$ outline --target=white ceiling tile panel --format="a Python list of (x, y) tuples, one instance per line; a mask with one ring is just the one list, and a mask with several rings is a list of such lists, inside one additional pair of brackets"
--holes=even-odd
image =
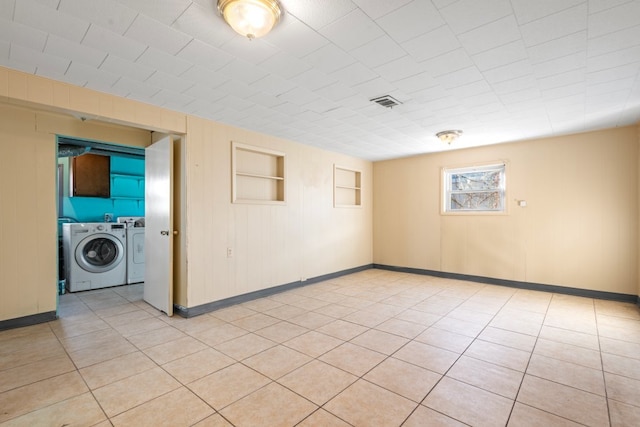
[(586, 73), (584, 69), (578, 69), (559, 74), (556, 74), (551, 76), (538, 79), (538, 83), (541, 90), (550, 89), (573, 84), (577, 82), (583, 82), (586, 78)]
[(437, 57), (427, 60), (421, 63), (431, 76), (435, 77), (472, 66), (474, 63), (468, 55), (465, 49), (460, 48), (446, 53)]
[(284, 101), (300, 106), (304, 106), (304, 105), (317, 99), (318, 95), (313, 92), (306, 89), (300, 87), (296, 87), (291, 90), (290, 91), (280, 95), (278, 97)]
[(456, 36), (452, 33), (450, 28), (446, 25), (415, 38), (402, 43), (401, 46), (419, 62), (435, 57), (456, 49), (461, 46)]
[(54, 34), (69, 40), (80, 42), (88, 29), (89, 23), (78, 18), (59, 12), (54, 8), (46, 6), (39, 2), (34, 0), (21, 0), (16, 3), (14, 20), (19, 23), (41, 29), (43, 31)]
[(640, 71), (640, 62), (636, 62), (634, 63), (598, 71), (586, 73), (587, 80), (589, 84), (596, 84), (619, 79), (624, 79), (637, 76)]
[(583, 31), (587, 28), (587, 14), (588, 10), (586, 2), (579, 5), (545, 17), (521, 26), (521, 31), (524, 42), (528, 46), (533, 46), (576, 33)]
[(281, 104), (286, 101), (281, 99), (276, 96), (267, 94), (265, 93), (259, 92), (247, 98), (259, 105), (270, 108)]
[(218, 70), (232, 61), (233, 61), (234, 57), (218, 48), (205, 43), (199, 40), (193, 39), (176, 55), (179, 58), (186, 61), (214, 71)]
[(370, 17), (373, 19), (376, 19), (389, 13), (411, 2), (411, 0), (395, 0), (391, 1), (387, 0), (351, 0), (356, 4)]
[(640, 44), (640, 25), (639, 25), (599, 37), (595, 38), (590, 38), (588, 41), (588, 56), (596, 56), (626, 48)]
[[(205, 100), (209, 103), (218, 101), (229, 93), (224, 92), (219, 89), (197, 83), (192, 86), (185, 91), (184, 94), (191, 97), (195, 98), (199, 97)], [(249, 95), (248, 99), (251, 99), (253, 95)]]
[(167, 108), (171, 109), (175, 111), (180, 111), (188, 104), (193, 101), (193, 98), (184, 94), (178, 93), (168, 89), (163, 89), (154, 94), (152, 98), (155, 105), (155, 103), (161, 104)]
[(322, 28), (319, 32), (336, 45), (346, 51), (349, 51), (365, 44), (383, 35), (384, 33), (377, 24), (360, 9), (356, 9), (338, 20)]
[(523, 24), (543, 18), (546, 16), (559, 12), (584, 3), (587, 0), (537, 0), (533, 1), (529, 0), (511, 0), (511, 3), (519, 23)]
[(587, 70), (590, 72), (602, 70), (609, 68), (612, 68), (640, 61), (640, 44), (635, 46), (634, 46), (598, 56), (591, 57), (587, 59)]
[(475, 29), (458, 35), (458, 38), (468, 53), (472, 55), (489, 50), (496, 47), (520, 40), (521, 37), (518, 25), (513, 14), (507, 16)]
[(587, 63), (587, 59), (584, 52), (581, 52), (544, 62), (539, 63), (532, 65), (534, 74), (538, 77), (546, 77), (578, 69), (584, 69)]
[(390, 38), (385, 35), (349, 52), (354, 57), (367, 66), (367, 67), (374, 68), (406, 55), (402, 48)]
[(295, 88), (296, 85), (287, 80), (274, 75), (268, 75), (257, 81), (250, 84), (249, 86), (259, 91), (273, 96), (277, 96), (287, 92)]
[[(527, 102), (533, 100), (541, 100), (541, 91), (537, 88), (529, 88), (524, 90), (501, 95), (500, 96), (501, 101), (506, 105), (510, 105), (514, 104)], [(528, 103), (523, 105), (526, 109), (530, 108)]]
[[(457, 98), (460, 98), (461, 102), (467, 98), (472, 97), (479, 95), (488, 93), (492, 93), (490, 85), (484, 80), (479, 80), (472, 83), (465, 85), (455, 87), (448, 90), (449, 94), (450, 94)], [(495, 100), (496, 98), (492, 98)]]
[(341, 69), (329, 74), (329, 78), (334, 78), (341, 83), (349, 86), (353, 86), (373, 79), (378, 77), (377, 73), (376, 73), (369, 68), (364, 66), (362, 63), (356, 62)]
[(309, 90), (317, 90), (324, 87), (328, 86), (336, 82), (336, 79), (328, 76), (325, 72), (314, 69), (310, 69), (291, 79), (301, 86)]
[(378, 73), (379, 76), (393, 82), (421, 73), (425, 71), (424, 63), (417, 63), (414, 58), (408, 55), (402, 57), (375, 68), (374, 71)]
[(135, 6), (135, 9), (148, 16), (166, 25), (170, 25), (192, 4), (191, 0), (173, 0), (169, 1), (147, 0), (115, 0), (126, 6)]
[(288, 53), (281, 51), (259, 64), (261, 67), (283, 78), (291, 79), (311, 69), (311, 66), (307, 63)]
[(8, 20), (12, 20), (14, 15), (15, 5), (15, 0), (0, 0), (0, 18), (2, 18)]
[[(390, 94), (398, 87), (394, 85), (381, 78), (376, 78), (352, 87), (353, 89), (361, 94), (366, 98), (369, 99), (380, 96)], [(401, 102), (403, 100), (398, 100)]]
[(234, 37), (222, 45), (221, 49), (234, 56), (254, 64), (262, 62), (281, 51), (278, 48), (268, 43), (263, 39), (249, 40), (248, 38), (240, 37)]
[(143, 44), (110, 31), (93, 24), (89, 28), (81, 44), (110, 53), (131, 61), (135, 61), (146, 49), (147, 45)]
[(331, 101), (336, 102), (343, 102), (347, 98), (357, 96), (359, 95), (355, 90), (348, 86), (340, 82), (336, 82), (321, 88), (315, 91), (319, 95)]
[(227, 64), (219, 70), (219, 73), (242, 82), (246, 84), (250, 84), (263, 78), (268, 74), (267, 72), (249, 62), (244, 61), (239, 59), (235, 59)]
[(157, 21), (149, 17), (140, 14), (136, 18), (125, 34), (125, 36), (147, 45), (166, 52), (173, 55), (177, 53), (188, 44), (192, 37), (170, 27), (163, 26)]
[(132, 23), (136, 16), (137, 12), (123, 5), (117, 3), (111, 0), (61, 0), (58, 9), (59, 11), (85, 20), (116, 33), (122, 35)]
[(286, 11), (287, 15), (292, 15), (306, 23), (311, 27), (317, 30), (337, 20), (356, 8), (356, 5), (350, 0), (280, 0), (281, 4)]
[(414, 0), (409, 3), (386, 15), (376, 20), (380, 27), (396, 41), (401, 43), (417, 37), (427, 32), (437, 29), (445, 24), (439, 12), (430, 1), (424, 0)]
[(326, 73), (330, 73), (342, 68), (356, 61), (355, 59), (336, 46), (331, 44), (328, 44), (308, 55), (302, 59), (315, 68)]
[(108, 55), (104, 62), (101, 64), (100, 69), (111, 73), (120, 75), (138, 81), (144, 81), (155, 72), (154, 68), (141, 64), (123, 59), (114, 55)]
[(466, 85), (483, 79), (482, 73), (474, 66), (463, 69), (455, 71), (441, 76), (436, 77), (435, 79), (446, 88), (453, 88), (459, 86)]
[(405, 92), (409, 93), (413, 93), (420, 90), (433, 86), (438, 85), (438, 81), (436, 81), (428, 72), (424, 72), (419, 74), (413, 75), (403, 79), (395, 81), (393, 83), (395, 87)]
[(292, 16), (286, 16), (283, 22), (276, 27), (267, 37), (265, 41), (294, 56), (301, 58), (330, 43), (326, 38)]
[(580, 31), (572, 34), (530, 47), (527, 50), (532, 63), (544, 62), (553, 59), (565, 56), (579, 52), (584, 52), (587, 46), (587, 31)]
[(236, 80), (229, 80), (223, 84), (213, 89), (217, 92), (219, 92), (225, 96), (231, 94), (238, 97), (243, 98), (248, 98), (258, 91), (249, 86), (243, 82)]
[(160, 71), (155, 71), (145, 82), (158, 87), (172, 91), (180, 94), (195, 84), (188, 80), (168, 74), (164, 72)]
[(628, 2), (633, 0), (588, 0), (589, 4), (589, 9), (590, 13), (595, 13), (600, 12), (604, 10), (609, 9)]
[(526, 76), (532, 74), (533, 70), (531, 64), (526, 60), (516, 62), (500, 67), (484, 71), (482, 73), (489, 83), (492, 84), (503, 82), (509, 80)]
[(40, 52), (15, 44), (11, 46), (11, 48), (9, 57), (10, 61), (32, 66), (48, 71), (59, 74), (64, 74), (71, 62), (69, 59), (59, 57)]
[(459, 0), (431, 0), (434, 5), (439, 9), (441, 9), (454, 3)]
[(82, 80), (86, 81), (88, 87), (95, 88), (99, 86), (105, 88), (105, 89), (110, 87), (120, 78), (119, 75), (102, 70), (80, 63), (72, 62), (65, 74), (70, 78), (74, 80)]
[(237, 35), (232, 31), (221, 19), (214, 10), (214, 1), (209, 1), (206, 7), (194, 2), (173, 24), (172, 27), (177, 30), (213, 46), (220, 46)]
[[(228, 77), (217, 73), (212, 73), (211, 70), (196, 65), (180, 75), (180, 78), (194, 82), (198, 86), (206, 87), (212, 89), (216, 88), (222, 84), (230, 80)], [(207, 97), (207, 94), (203, 93), (203, 97)]]
[(473, 56), (473, 60), (476, 66), (482, 71), (500, 67), (512, 63), (524, 60), (529, 58), (529, 54), (522, 41), (518, 40), (483, 52)]
[(541, 92), (542, 97), (546, 100), (553, 100), (566, 97), (580, 95), (583, 100), (583, 95), (585, 91), (585, 83), (583, 82), (573, 84), (569, 84), (557, 87), (550, 89), (543, 89)]
[(162, 51), (156, 49), (150, 46), (136, 61), (137, 63), (161, 70), (170, 74), (179, 75), (183, 73), (188, 69), (193, 66), (190, 62), (181, 59)]
[(45, 46), (44, 52), (53, 56), (61, 57), (70, 59), (74, 62), (79, 62), (96, 68), (103, 62), (107, 55), (105, 51), (99, 50), (73, 42), (66, 40), (54, 35), (50, 35)]
[(499, 95), (515, 92), (535, 87), (537, 87), (537, 80), (533, 74), (527, 74), (527, 75), (503, 81), (494, 83), (493, 82), (491, 86), (494, 92)]
[(0, 61), (3, 61), (3, 64), (8, 63), (9, 59), (10, 46), (10, 42), (0, 41)]
[(459, 0), (451, 5), (441, 8), (440, 13), (448, 24), (456, 34), (464, 33), (512, 14), (511, 4), (509, 0), (488, 0), (492, 7), (487, 7), (486, 1), (468, 0)]
[(628, 90), (628, 88), (633, 87), (635, 77), (631, 77), (610, 81), (605, 81), (601, 83), (596, 83), (587, 85), (586, 90), (587, 96), (605, 94), (617, 91), (624, 90)]
[(135, 94), (136, 97), (143, 97), (148, 100), (156, 93), (162, 88), (155, 87), (149, 84), (134, 80), (127, 77), (123, 77), (116, 82), (113, 86), (118, 88), (122, 91), (125, 91), (129, 94)]
[(640, 21), (640, 1), (636, 0), (608, 9), (595, 13), (589, 14), (589, 37), (597, 37), (626, 28), (636, 26)]
[(7, 21), (3, 19), (0, 19), (0, 39), (8, 43), (15, 43), (28, 48), (38, 51), (43, 51), (47, 37), (47, 32), (39, 31), (25, 25), (12, 21)]

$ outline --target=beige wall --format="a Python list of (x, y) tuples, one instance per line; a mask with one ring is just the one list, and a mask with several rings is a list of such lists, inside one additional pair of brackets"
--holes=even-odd
[[(604, 131), (461, 150), (374, 163), (374, 263), (382, 264), (628, 294), (636, 294), (638, 290), (638, 133), (636, 125)], [(441, 167), (473, 165), (488, 162), (507, 162), (508, 215), (441, 215)], [(518, 207), (515, 200), (527, 200), (527, 207)]]
[[(372, 163), (169, 111), (143, 104), (0, 67), (0, 149), (0, 293), (0, 321), (56, 310), (57, 261), (55, 133), (129, 145), (148, 146), (152, 130), (179, 135), (176, 151), (176, 179), (175, 210), (179, 232), (175, 256), (175, 302), (186, 308), (249, 292), (372, 263)], [(231, 140), (284, 152), (287, 157), (287, 203), (283, 206), (231, 204)], [(333, 208), (333, 163), (363, 171), (363, 206), (359, 208)], [(227, 247), (234, 248), (234, 257), (226, 258)]]
[[(188, 249), (188, 306), (194, 306), (245, 293), (372, 263), (372, 163), (284, 140), (195, 118), (189, 116), (187, 124), (186, 160)], [(282, 152), (286, 158), (286, 204), (280, 205), (231, 203), (231, 141)], [(364, 202), (362, 208), (333, 208), (333, 167), (334, 163), (363, 171)], [(227, 258), (227, 248), (233, 248), (233, 257)]]

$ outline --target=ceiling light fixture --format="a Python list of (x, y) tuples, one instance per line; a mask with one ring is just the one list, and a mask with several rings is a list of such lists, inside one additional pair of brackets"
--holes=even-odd
[(463, 132), (460, 130), (448, 130), (446, 131), (442, 131), (437, 133), (436, 135), (440, 140), (449, 144), (458, 138)]
[(251, 40), (266, 35), (279, 21), (282, 11), (277, 0), (218, 0), (217, 4), (219, 12), (230, 27), (239, 34), (248, 38)]

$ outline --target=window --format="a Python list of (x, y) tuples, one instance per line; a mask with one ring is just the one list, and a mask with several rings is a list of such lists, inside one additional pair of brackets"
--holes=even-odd
[(447, 168), (443, 169), (444, 192), (443, 213), (505, 212), (505, 164), (495, 164), (493, 165), (451, 169)]

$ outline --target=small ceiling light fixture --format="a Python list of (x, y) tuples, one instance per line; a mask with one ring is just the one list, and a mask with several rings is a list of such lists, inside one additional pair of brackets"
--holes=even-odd
[(446, 131), (442, 131), (437, 133), (436, 135), (440, 140), (449, 144), (458, 138), (463, 132), (460, 130), (448, 130)]
[(239, 34), (248, 38), (251, 40), (266, 35), (279, 21), (282, 11), (277, 0), (218, 0), (217, 5), (219, 11), (223, 18), (231, 28)]

